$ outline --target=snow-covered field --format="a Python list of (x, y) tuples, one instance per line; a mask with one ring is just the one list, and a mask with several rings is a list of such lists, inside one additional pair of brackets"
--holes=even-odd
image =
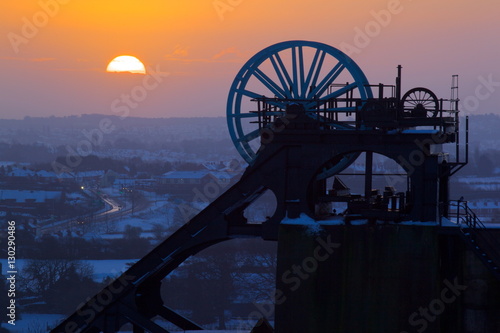
[[(18, 310), (17, 314), (20, 318), (15, 320), (15, 326), (5, 323), (2, 324), (1, 328), (6, 328), (13, 333), (37, 333), (48, 332), (50, 327), (54, 327), (57, 322), (67, 317), (63, 315), (51, 314), (37, 314), (23, 313), (22, 310)], [(128, 264), (134, 264), (138, 259), (131, 259), (129, 260), (85, 260), (85, 262), (90, 263), (94, 269), (93, 279), (97, 282), (102, 282), (107, 277), (111, 277), (115, 278), (122, 274), (128, 268)], [(18, 276), (22, 276), (22, 271), (28, 260), (20, 259), (16, 261)], [(0, 259), (0, 263), (2, 264), (2, 273), (5, 274), (7, 263), (7, 259)]]
[[(98, 222), (94, 224), (84, 225), (82, 238), (91, 239), (112, 239), (123, 238), (123, 233), (127, 228), (127, 226), (141, 228), (141, 232), (140, 237), (152, 239), (157, 236), (151, 231), (161, 229), (165, 231), (172, 228), (175, 223), (174, 218), (178, 205), (170, 201), (168, 196), (156, 196), (144, 191), (144, 196), (149, 202), (149, 206), (145, 209), (128, 215), (115, 217), (108, 220)], [(108, 188), (100, 190), (111, 198), (119, 198), (124, 204), (123, 209), (130, 210), (132, 206), (129, 201), (125, 201), (117, 195), (118, 191), (116, 188)]]
[(27, 314), (19, 313), (20, 318), (15, 321), (15, 325), (11, 325), (6, 323), (2, 323), (1, 327), (8, 329), (12, 333), (42, 333), (49, 332), (49, 329), (53, 327), (61, 320), (65, 318), (65, 315), (53, 314)]

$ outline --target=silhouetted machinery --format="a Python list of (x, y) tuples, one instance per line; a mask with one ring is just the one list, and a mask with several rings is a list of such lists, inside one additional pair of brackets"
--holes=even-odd
[[(132, 324), (135, 332), (168, 332), (154, 321), (158, 316), (185, 330), (199, 330), (203, 328), (164, 305), (159, 293), (162, 280), (187, 258), (214, 244), (237, 237), (254, 237), (278, 241), (287, 238), (279, 235), (283, 219), (296, 219), (306, 215), (318, 221), (340, 217), (332, 214), (332, 204), (343, 203), (348, 206), (341, 218), (347, 225), (350, 221), (366, 219), (374, 223), (391, 223), (403, 221), (435, 222), (448, 215), (448, 178), (467, 163), (459, 158), (461, 153), (458, 111), (458, 99), (448, 100), (439, 99), (427, 88), (417, 87), (401, 95), (401, 65), (394, 85), (370, 85), (362, 71), (352, 59), (337, 49), (321, 43), (306, 41), (289, 41), (272, 45), (253, 56), (238, 73), (230, 89), (227, 107), (227, 121), (232, 140), (248, 167), (238, 182), (126, 272), (59, 325), (53, 332), (117, 332), (124, 324)], [(394, 184), (386, 184), (382, 192), (373, 188), (374, 153), (394, 161), (404, 169), (406, 180), (403, 184), (406, 189), (398, 192)], [(275, 213), (262, 223), (249, 223), (244, 214), (245, 210), (268, 189), (274, 193), (277, 203)], [(354, 194), (339, 176), (363, 156), (364, 193)], [(276, 332), (288, 332), (284, 321), (286, 308), (281, 308), (276, 315)], [(455, 155), (452, 159), (440, 146), (455, 142)], [(445, 110), (444, 103), (451, 105)]]

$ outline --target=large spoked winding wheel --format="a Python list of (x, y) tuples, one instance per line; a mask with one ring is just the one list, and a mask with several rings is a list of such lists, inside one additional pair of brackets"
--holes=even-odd
[[(341, 114), (345, 117), (351, 116), (350, 112), (355, 111), (355, 105), (336, 101), (357, 100), (363, 101), (373, 97), (368, 81), (362, 71), (352, 59), (338, 49), (322, 43), (307, 41), (287, 41), (270, 46), (253, 56), (242, 68), (237, 75), (230, 89), (227, 106), (227, 118), (230, 135), (239, 153), (248, 163), (252, 163), (260, 146), (259, 136), (261, 129), (257, 123), (259, 115), (256, 100), (265, 102), (266, 108), (266, 116), (276, 119), (284, 115), (287, 104), (294, 102), (302, 104), (307, 111), (317, 110), (319, 106), (326, 107), (327, 112)], [(327, 169), (329, 175), (339, 172), (350, 164), (357, 158), (358, 154), (351, 154), (342, 158)], [(344, 130), (354, 129), (353, 127), (340, 121), (332, 125), (333, 129)]]

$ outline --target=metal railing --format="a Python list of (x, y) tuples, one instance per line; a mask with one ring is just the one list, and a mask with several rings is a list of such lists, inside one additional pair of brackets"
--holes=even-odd
[(467, 227), (474, 228), (487, 229), (486, 227), (473, 211), (468, 206), (468, 202), (463, 200), (449, 200), (449, 218), (453, 221), (458, 225), (463, 226), (461, 225), (466, 225)]
[(456, 222), (464, 236), (483, 262), (485, 262), (495, 275), (500, 278), (500, 240), (483, 223), (475, 213), (468, 206), (468, 202), (461, 200), (451, 200), (449, 203), (449, 217), (451, 221)]

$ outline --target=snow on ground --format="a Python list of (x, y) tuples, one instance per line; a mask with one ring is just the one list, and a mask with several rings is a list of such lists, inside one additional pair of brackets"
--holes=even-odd
[(115, 278), (119, 276), (129, 268), (128, 264), (132, 264), (138, 261), (140, 259), (128, 259), (124, 260), (84, 260), (89, 263), (94, 267), (94, 271), (93, 280), (97, 282), (102, 282), (104, 278), (108, 277), (113, 277)]
[[(94, 271), (93, 280), (97, 282), (102, 282), (104, 278), (109, 276), (113, 277), (117, 277), (127, 270), (127, 263), (135, 263), (138, 259), (123, 259), (118, 260), (83, 260), (90, 264), (94, 267)], [(16, 260), (17, 273), (22, 275), (22, 271), (28, 261), (27, 259), (20, 259)], [(2, 274), (6, 275), (7, 265), (7, 259), (0, 259), (0, 262), (2, 266)]]
[(340, 215), (333, 215), (324, 220), (318, 221), (321, 225), (345, 225), (345, 223), (344, 216)]
[(445, 217), (443, 217), (441, 221), (441, 225), (445, 227), (457, 227), (460, 225), (455, 222), (457, 221), (452, 221)]
[[(16, 326), (4, 323), (0, 326), (7, 329), (12, 333), (42, 333), (49, 332), (51, 328), (55, 327), (59, 322), (68, 316), (57, 314), (40, 314), (20, 313), (20, 319), (16, 320)], [(251, 326), (255, 325), (256, 320), (250, 319), (245, 320), (243, 318), (239, 320), (233, 319), (226, 323), (226, 326), (231, 329), (225, 330), (205, 330), (206, 333), (249, 333), (251, 330)], [(181, 331), (171, 328), (172, 325), (165, 325), (167, 322), (156, 322), (161, 326), (165, 326), (172, 332), (196, 333), (200, 331)], [(133, 331), (124, 329), (119, 331), (122, 333), (130, 333)]]
[(147, 230), (151, 230), (154, 224), (157, 223), (165, 222), (165, 218), (160, 219), (160, 217), (159, 217), (155, 219), (150, 219), (152, 218), (147, 219), (136, 217), (127, 217), (115, 223), (115, 231), (123, 233), (125, 230), (127, 226), (136, 227), (140, 227), (143, 231)]
[(63, 320), (66, 316), (58, 314), (38, 314), (22, 313), (18, 313), (20, 319), (15, 321), (15, 325), (11, 325), (6, 323), (2, 323), (1, 327), (8, 329), (12, 333), (29, 333), (31, 332), (36, 333), (49, 332), (49, 329), (56, 326), (62, 318)]
[[(108, 221), (100, 222), (94, 226), (88, 229), (84, 237), (94, 239), (94, 238), (111, 239), (123, 238), (123, 233), (126, 229), (128, 225), (132, 227), (138, 227), (142, 229), (141, 238), (156, 238), (152, 232), (156, 225), (160, 225), (165, 230), (171, 228), (174, 223), (174, 218), (178, 205), (168, 201), (167, 197), (155, 197), (150, 200), (150, 205), (147, 209), (137, 212), (132, 215), (121, 216), (117, 218)], [(130, 209), (131, 205), (128, 201), (124, 209)], [(107, 189), (107, 192), (111, 193), (112, 189)]]
[[(332, 216), (325, 220), (316, 221), (305, 214), (301, 214), (299, 218), (291, 219), (287, 217), (281, 221), (282, 224), (293, 225), (301, 225), (307, 227), (308, 232), (316, 233), (320, 231), (322, 225), (345, 225), (344, 216)], [(408, 226), (437, 226), (441, 224), (438, 222), (431, 222), (409, 221), (405, 221), (401, 222), (390, 222), (389, 224), (393, 225)], [(349, 222), (352, 225), (358, 226), (361, 225), (365, 225), (369, 223), (369, 221), (365, 219), (361, 219), (357, 220), (353, 220)], [(451, 226), (455, 227), (460, 226), (456, 224), (456, 223), (445, 218), (443, 218), (441, 225), (449, 227)], [(500, 228), (500, 224), (487, 223), (484, 225), (488, 228)], [(381, 221), (377, 221), (377, 224), (385, 224), (385, 222)]]
[[(158, 206), (150, 208), (137, 214), (138, 215), (128, 216), (124, 217), (119, 220), (114, 222), (114, 232), (123, 232), (128, 225), (135, 227), (140, 227), (143, 231), (147, 232), (152, 230), (155, 224), (159, 224), (164, 227), (170, 227), (173, 222), (173, 217), (175, 212), (176, 206), (169, 204), (165, 204), (159, 207)], [(150, 234), (144, 234), (140, 237), (146, 237), (151, 236)]]
[[(394, 223), (394, 224), (410, 226), (438, 226), (439, 224), (439, 222), (428, 222), (410, 221), (404, 221), (402, 222)], [(392, 222), (391, 224), (393, 224)]]
[(291, 219), (287, 217), (284, 218), (281, 223), (283, 224), (292, 225), (301, 225), (306, 227), (308, 232), (313, 233), (317, 233), (321, 231), (321, 227), (319, 223), (315, 220), (311, 218), (307, 215), (303, 213), (301, 213), (299, 217), (294, 219)]
[(356, 226), (362, 225), (366, 225), (368, 224), (368, 220), (364, 219), (359, 219), (361, 220), (354, 220), (350, 221), (350, 224)]

